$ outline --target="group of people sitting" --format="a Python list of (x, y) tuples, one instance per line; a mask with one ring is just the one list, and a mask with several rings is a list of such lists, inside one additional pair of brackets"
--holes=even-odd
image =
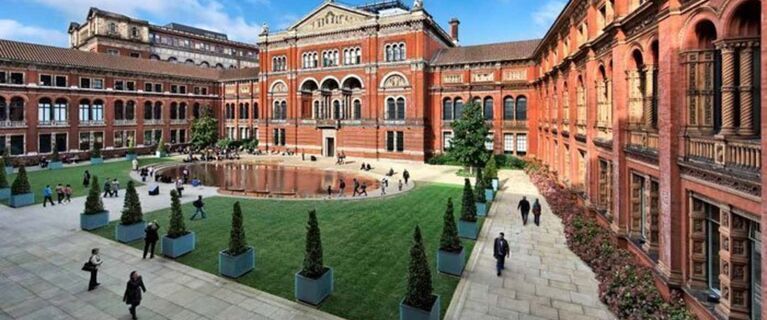
[(361, 165), (360, 170), (365, 171), (371, 171), (372, 169), (371, 165), (368, 162), (367, 164), (363, 162)]

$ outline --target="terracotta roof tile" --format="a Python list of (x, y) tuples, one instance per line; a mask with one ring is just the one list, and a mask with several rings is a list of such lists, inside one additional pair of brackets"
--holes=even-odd
[(224, 81), (247, 80), (251, 80), (258, 79), (260, 69), (257, 67), (248, 67), (250, 68), (228, 69), (221, 70), (219, 77), (219, 80)]
[(89, 68), (146, 74), (152, 74), (164, 76), (173, 76), (215, 81), (219, 78), (220, 70), (185, 65), (153, 60), (88, 52), (78, 50), (12, 41), (0, 39), (0, 60), (57, 66)]
[(535, 39), (533, 40), (528, 40), (489, 44), (449, 48), (442, 49), (436, 54), (431, 63), (433, 65), (443, 65), (498, 61), (521, 60), (528, 59), (533, 56), (534, 51), (541, 40)]

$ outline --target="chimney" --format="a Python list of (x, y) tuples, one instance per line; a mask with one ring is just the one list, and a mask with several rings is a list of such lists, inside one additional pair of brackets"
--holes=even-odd
[(459, 27), (460, 21), (456, 18), (452, 18), (449, 22), (451, 29), (450, 35), (452, 39), (455, 44), (458, 44), (459, 40)]

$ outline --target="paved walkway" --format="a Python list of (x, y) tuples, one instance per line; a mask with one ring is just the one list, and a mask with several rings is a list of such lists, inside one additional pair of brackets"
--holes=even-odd
[[(445, 317), (449, 320), (458, 319), (464, 320), (535, 319), (569, 320), (590, 319), (615, 319), (598, 298), (598, 284), (590, 268), (567, 248), (561, 220), (552, 214), (548, 206), (524, 173), (520, 171), (502, 171), (501, 178), (503, 187), (486, 220), (479, 239)], [(540, 198), (543, 207), (540, 227), (535, 227), (531, 213), (527, 226), (522, 226), (522, 220), (516, 209), (517, 203), (524, 194), (529, 199)], [(506, 262), (506, 269), (500, 278), (496, 276), (493, 254), (494, 238), (503, 231), (511, 249), (511, 256)]]

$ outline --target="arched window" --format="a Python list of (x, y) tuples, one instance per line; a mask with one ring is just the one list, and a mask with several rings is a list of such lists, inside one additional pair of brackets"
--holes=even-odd
[(399, 120), (404, 120), (405, 118), (405, 99), (403, 98), (398, 98), (397, 101), (397, 110), (396, 119)]
[(284, 120), (287, 119), (287, 105), (286, 101), (282, 101), (280, 106), (281, 118), (282, 119)]
[(357, 64), (360, 64), (361, 62), (361, 50), (360, 48), (356, 48), (355, 53), (355, 58), (354, 56), (355, 62), (353, 63)]
[(280, 102), (278, 101), (274, 101), (273, 112), (273, 116), (272, 114), (273, 119), (281, 119), (280, 110)]
[(126, 105), (125, 106), (125, 111), (124, 116), (125, 114), (125, 120), (134, 120), (135, 118), (135, 102), (133, 101), (127, 101)]
[(200, 104), (196, 102), (196, 103), (193, 104), (193, 111), (192, 109), (193, 117), (196, 119), (200, 118)]
[(354, 100), (353, 105), (353, 117), (356, 121), (357, 120), (361, 119), (361, 101), (359, 100)]
[(108, 24), (109, 32), (112, 33), (117, 33), (117, 27), (116, 23), (112, 22)]
[(104, 104), (102, 100), (96, 99), (98, 100), (94, 100), (91, 110), (92, 116), (92, 120), (95, 121), (103, 121), (104, 119)]
[(460, 98), (456, 98), (454, 102), (454, 119), (461, 119), (462, 117), (464, 104), (462, 99)]
[(494, 117), (493, 113), (494, 105), (493, 107), (494, 102), (492, 97), (486, 97), (484, 101), (484, 105), (483, 112), (485, 121), (486, 120), (492, 120)]
[(153, 115), (153, 109), (152, 105), (153, 105), (151, 101), (147, 101), (146, 103), (145, 101), (143, 112), (144, 116), (144, 120), (151, 120)]
[(170, 119), (178, 119), (178, 105), (176, 102), (172, 102), (170, 106)]
[(158, 102), (160, 101), (156, 102), (155, 103), (153, 111), (154, 114), (153, 115), (154, 120), (162, 120), (162, 102)]
[(522, 96), (519, 96), (516, 101), (516, 120), (524, 121), (527, 120), (527, 101), (526, 97)]
[(210, 64), (206, 61), (204, 61), (200, 63), (201, 68), (202, 67), (209, 68), (210, 66)]
[(338, 100), (334, 100), (336, 101), (333, 101), (333, 119), (340, 119), (341, 117), (340, 103)]
[(514, 102), (514, 98), (510, 96), (508, 96), (504, 98), (503, 120), (514, 120), (514, 108), (515, 104)]
[(392, 45), (386, 45), (385, 48), (385, 61), (388, 62), (392, 61), (393, 59), (393, 50)]
[(38, 103), (38, 121), (42, 123), (46, 123), (52, 121), (52, 103), (51, 99), (47, 98), (41, 98)]
[(447, 121), (454, 120), (453, 109), (453, 102), (449, 99), (451, 98), (445, 98), (443, 101), (442, 111), (443, 115), (442, 119)]
[(255, 102), (253, 104), (253, 110), (252, 115), (253, 113), (253, 119), (259, 119), (259, 111), (258, 104), (259, 103)]
[(319, 106), (320, 108), (320, 102), (318, 101), (314, 101), (314, 111), (313, 115), (315, 119), (321, 118), (320, 117), (320, 111)]
[(8, 106), (5, 98), (4, 97), (0, 97), (0, 121), (4, 121), (8, 120)]
[(91, 121), (92, 117), (91, 118), (90, 101), (87, 99), (82, 99), (79, 104), (79, 120), (82, 122)]
[(9, 121), (24, 121), (24, 111), (25, 105), (23, 98), (19, 97), (12, 97), (10, 104)]
[(117, 99), (114, 103), (114, 108), (113, 106), (114, 114), (114, 119), (117, 120), (124, 120), (125, 118), (124, 111), (124, 105), (123, 101)]
[(404, 43), (401, 43), (399, 46), (399, 50), (400, 54), (398, 60), (400, 61), (404, 61), (406, 58), (406, 47)]
[(398, 61), (400, 56), (400, 46), (395, 44), (394, 46), (393, 44), (393, 52), (391, 61)]
[(168, 60), (168, 62), (175, 63), (177, 62), (177, 58), (173, 57), (169, 57)]
[(190, 59), (188, 59), (184, 62), (187, 64), (193, 65), (195, 64), (194, 60)]
[(187, 103), (185, 102), (181, 102), (179, 106), (178, 115), (178, 119), (182, 120), (187, 118)]
[(396, 110), (395, 99), (393, 98), (388, 98), (386, 101), (386, 119), (391, 120), (395, 119), (396, 117)]
[(66, 99), (62, 98), (58, 98), (55, 102), (53, 108), (53, 120), (59, 122), (66, 122), (68, 119), (68, 103)]

